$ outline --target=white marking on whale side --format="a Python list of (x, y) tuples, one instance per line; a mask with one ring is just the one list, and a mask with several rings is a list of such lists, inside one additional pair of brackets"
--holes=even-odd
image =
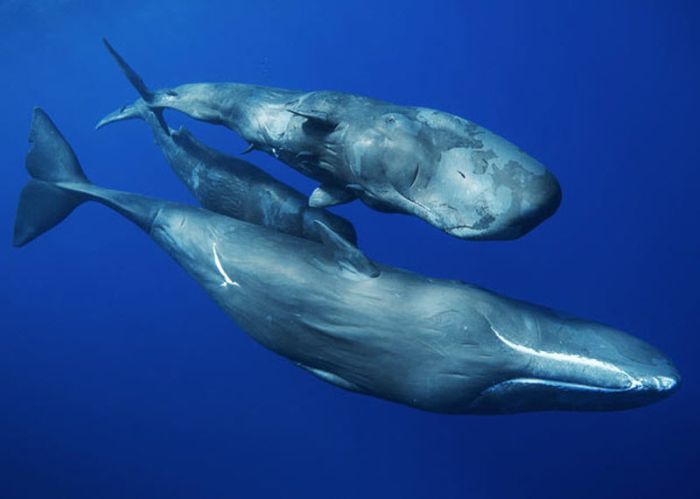
[(221, 283), (221, 287), (226, 287), (230, 285), (236, 287), (240, 287), (240, 284), (232, 279), (230, 277), (226, 272), (223, 267), (216, 249), (216, 242), (212, 242), (212, 249), (214, 260), (215, 265), (218, 271), (225, 281)]
[(599, 360), (579, 355), (539, 350), (516, 343), (506, 338), (501, 334), (490, 324), (490, 328), (500, 341), (510, 348), (516, 351), (537, 357), (560, 362), (568, 362), (587, 367), (595, 368), (622, 375), (629, 381), (630, 385), (627, 389), (632, 390), (642, 387), (642, 383), (615, 365)]

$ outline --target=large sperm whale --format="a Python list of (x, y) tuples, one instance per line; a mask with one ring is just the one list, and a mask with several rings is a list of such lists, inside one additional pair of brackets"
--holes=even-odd
[[(411, 214), (456, 237), (468, 239), (512, 239), (522, 236), (555, 212), (561, 200), (561, 191), (556, 178), (538, 162), (504, 139), (469, 121), (450, 114), (426, 108), (398, 106), (370, 98), (330, 91), (304, 92), (233, 83), (197, 83), (156, 91), (149, 90), (140, 77), (105, 40), (105, 44), (127, 76), (141, 92), (141, 100), (154, 109), (174, 108), (196, 119), (222, 125), (238, 133), (255, 149), (267, 152), (300, 172), (322, 183), (309, 198), (310, 206), (325, 207), (359, 198), (369, 206), (380, 211)], [(98, 128), (114, 121), (137, 117), (139, 112), (137, 104), (122, 107), (99, 122)]]
[(547, 309), (506, 298), (460, 282), (433, 279), (375, 263), (321, 222), (322, 244), (197, 208), (98, 187), (89, 182), (69, 145), (45, 113), (35, 109), (26, 166), (31, 178), (20, 196), (13, 244), (21, 246), (53, 227), (84, 201), (92, 200), (112, 208), (136, 224), (181, 265), (238, 324), (258, 342), (328, 382), (340, 387), (430, 411), (453, 413), (505, 413), (542, 410), (617, 410), (644, 405), (665, 397), (677, 387), (680, 376), (670, 361), (660, 352), (638, 339), (603, 325), (561, 316)]
[(161, 114), (141, 102), (134, 105), (140, 117), (148, 124), (155, 140), (173, 170), (203, 207), (215, 212), (249, 222), (273, 228), (294, 235), (320, 241), (321, 237), (317, 220), (323, 222), (352, 243), (356, 243), (356, 233), (350, 222), (323, 209), (309, 207), (305, 196), (250, 163), (224, 154), (201, 143), (185, 127), (178, 130), (170, 129)]

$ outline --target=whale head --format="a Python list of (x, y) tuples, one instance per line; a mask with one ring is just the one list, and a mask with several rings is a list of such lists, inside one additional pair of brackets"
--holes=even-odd
[(644, 342), (618, 330), (597, 323), (562, 317), (549, 311), (545, 314), (511, 320), (504, 314), (488, 321), (488, 333), (503, 357), (509, 359), (502, 364), (508, 367), (490, 382), (481, 386), (478, 392), (470, 394), (468, 413), (503, 413), (554, 410), (599, 411), (621, 410), (643, 406), (665, 398), (679, 387), (680, 375), (670, 360), (658, 350)]
[[(477, 125), (447, 113), (421, 108), (396, 108), (388, 112), (371, 118), (371, 125), (365, 127), (361, 134), (352, 137), (351, 153), (361, 177), (366, 176), (370, 185), (373, 176), (382, 175), (387, 179), (379, 188), (379, 198), (391, 198), (391, 203), (458, 238), (493, 240), (519, 238), (556, 212), (561, 200), (561, 190), (556, 177), (537, 161), (506, 140)], [(365, 195), (372, 201), (373, 193), (369, 192)]]

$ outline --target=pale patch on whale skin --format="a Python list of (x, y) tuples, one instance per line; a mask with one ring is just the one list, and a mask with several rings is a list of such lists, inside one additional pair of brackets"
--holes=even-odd
[(212, 242), (212, 251), (215, 265), (217, 270), (224, 280), (221, 285), (222, 287), (226, 287), (230, 285), (236, 287), (240, 287), (239, 283), (232, 280), (230, 276), (227, 274), (222, 265), (216, 248), (216, 242)]

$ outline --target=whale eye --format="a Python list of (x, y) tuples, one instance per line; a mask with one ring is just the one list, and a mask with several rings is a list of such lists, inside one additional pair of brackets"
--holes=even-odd
[(167, 90), (166, 93), (168, 96), (177, 97), (179, 94), (174, 90)]
[(388, 124), (393, 124), (396, 122), (396, 118), (394, 116), (390, 115), (385, 118), (385, 122)]

